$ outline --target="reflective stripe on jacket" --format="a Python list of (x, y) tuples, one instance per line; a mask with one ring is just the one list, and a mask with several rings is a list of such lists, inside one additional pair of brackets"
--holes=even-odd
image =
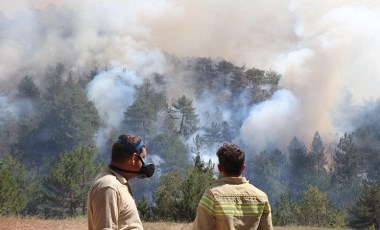
[(211, 186), (205, 191), (198, 206), (196, 218), (193, 225), (193, 229), (207, 230), (210, 229), (226, 230), (235, 229), (250, 229), (248, 230), (265, 229), (272, 230), (271, 211), (267, 195), (262, 191), (255, 187), (244, 177), (225, 177), (213, 182)]

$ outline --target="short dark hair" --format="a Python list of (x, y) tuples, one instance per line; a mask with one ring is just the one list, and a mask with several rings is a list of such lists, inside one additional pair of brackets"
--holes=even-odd
[(219, 164), (224, 170), (227, 176), (239, 176), (242, 174), (245, 157), (245, 153), (244, 152), (238, 145), (234, 144), (225, 143), (218, 149), (216, 154), (219, 160)]
[[(138, 145), (142, 140), (141, 136), (135, 135), (123, 134), (118, 137), (118, 140), (114, 142), (112, 146), (112, 150), (111, 161), (118, 162), (124, 162), (130, 158), (136, 151), (135, 150)], [(141, 153), (142, 149), (142, 148), (137, 152), (137, 153)], [(145, 147), (145, 143), (144, 145), (142, 147)]]

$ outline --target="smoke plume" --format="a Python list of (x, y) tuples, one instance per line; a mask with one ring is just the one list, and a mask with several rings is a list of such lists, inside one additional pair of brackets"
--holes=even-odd
[[(47, 66), (62, 62), (74, 70), (110, 66), (109, 71), (100, 73), (88, 87), (89, 94), (109, 125), (116, 126), (121, 120), (122, 113), (118, 108), (129, 105), (133, 98), (133, 88), (118, 86), (117, 81), (128, 81), (138, 84), (142, 78), (154, 72), (163, 73), (172, 69), (164, 53), (185, 57), (201, 57), (222, 58), (238, 65), (263, 69), (272, 69), (283, 75), (280, 83), (281, 89), (269, 100), (242, 112), (243, 125), (240, 130), (241, 139), (251, 148), (262, 147), (277, 141), (289, 142), (294, 135), (309, 143), (316, 130), (325, 137), (330, 133), (339, 133), (351, 126), (346, 119), (351, 106), (360, 105), (366, 100), (379, 98), (380, 92), (377, 88), (380, 84), (380, 66), (376, 62), (380, 47), (380, 3), (372, 0), (323, 0), (318, 2), (298, 0), (265, 0), (243, 1), (211, 0), (203, 1), (165, 0), (151, 1), (113, 0), (97, 2), (89, 0), (78, 1), (70, 0), (51, 1), (45, 0), (21, 1), (2, 0), (0, 4), (0, 90), (12, 89), (27, 74), (33, 76), (39, 86), (43, 84), (41, 76)], [(194, 95), (184, 77), (172, 75), (168, 98), (174, 98), (183, 94)], [(112, 95), (105, 94), (107, 85), (112, 88)], [(6, 99), (0, 99), (0, 108), (5, 106)], [(206, 107), (198, 101), (199, 108)], [(230, 115), (231, 110), (222, 112)], [(126, 95), (131, 95), (126, 101)]]

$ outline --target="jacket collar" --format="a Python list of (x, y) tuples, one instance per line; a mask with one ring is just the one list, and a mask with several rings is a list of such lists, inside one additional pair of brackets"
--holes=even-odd
[(128, 182), (124, 177), (119, 174), (117, 170), (110, 169), (108, 166), (105, 170), (105, 171), (110, 173), (114, 175), (121, 184), (127, 184)]
[(237, 184), (248, 183), (249, 181), (244, 177), (223, 177), (221, 178), (220, 178), (212, 182), (212, 184), (214, 184), (222, 182), (230, 184)]

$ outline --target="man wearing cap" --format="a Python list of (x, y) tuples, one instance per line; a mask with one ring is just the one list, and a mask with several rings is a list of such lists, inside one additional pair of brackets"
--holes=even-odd
[(213, 182), (210, 187), (206, 189), (199, 203), (195, 220), (193, 224), (193, 230), (258, 230), (273, 230), (271, 215), (271, 211), (267, 195), (262, 191), (251, 184), (246, 178), (242, 176), (246, 166), (244, 162), (245, 156), (244, 152), (237, 145), (224, 143), (218, 150), (216, 155), (219, 161), (218, 168), (221, 178)]
[(112, 144), (112, 150), (111, 161), (107, 168), (102, 170), (95, 179), (88, 193), (87, 207), (88, 225), (88, 230), (99, 229), (143, 229), (142, 223), (139, 216), (135, 201), (131, 192), (128, 181), (134, 177), (143, 178), (147, 178), (152, 176), (154, 172), (154, 164), (145, 164), (145, 159), (147, 154), (146, 147), (140, 136), (137, 136), (124, 134), (119, 136), (118, 140)]

